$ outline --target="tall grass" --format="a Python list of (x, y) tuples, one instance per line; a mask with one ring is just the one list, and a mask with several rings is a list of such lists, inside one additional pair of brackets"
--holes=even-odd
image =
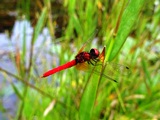
[[(133, 0), (127, 1), (124, 0), (118, 1), (81, 1), (70, 0), (58, 3), (47, 0), (43, 3), (43, 8), (39, 12), (39, 16), (35, 26), (32, 39), (30, 44), (29, 55), (29, 63), (26, 67), (26, 36), (23, 37), (23, 50), (16, 49), (16, 59), (12, 58), (13, 61), (17, 69), (16, 74), (11, 73), (0, 67), (0, 69), (6, 80), (10, 77), (13, 77), (22, 83), (21, 87), (17, 87), (17, 83), (11, 81), (12, 88), (19, 99), (17, 113), (14, 117), (17, 119), (98, 119), (160, 119), (159, 100), (160, 94), (159, 83), (160, 75), (158, 74), (160, 66), (159, 55), (159, 44), (160, 14), (159, 16), (160, 9), (159, 4), (154, 4), (158, 1)], [(34, 53), (35, 42), (38, 42), (38, 38), (44, 26), (48, 27), (53, 39), (51, 44), (53, 47), (49, 51), (59, 58), (59, 64), (62, 64), (73, 59), (78, 51), (86, 41), (90, 38), (94, 31), (99, 30), (98, 34), (95, 36), (98, 38), (98, 42), (93, 45), (101, 50), (102, 46), (106, 47), (105, 61), (112, 61), (130, 66), (131, 74), (128, 76), (116, 76), (118, 83), (115, 83), (108, 80), (100, 75), (96, 75), (92, 73), (82, 73), (73, 68), (57, 73), (50, 77), (41, 80), (39, 74), (41, 74), (52, 67), (57, 67), (57, 62), (43, 57), (38, 57)], [(57, 38), (55, 34), (57, 28), (53, 28), (56, 26), (61, 27), (57, 20), (58, 16), (63, 16), (61, 30), (62, 30), (61, 37)], [(43, 64), (43, 70), (37, 70), (38, 68), (35, 61), (39, 58)], [(62, 7), (62, 14), (51, 12), (58, 9), (53, 5), (57, 3), (61, 9)], [(48, 61), (53, 61), (52, 66), (48, 67)], [(92, 42), (91, 39), (87, 46), (88, 47), (92, 46)], [(102, 71), (102, 73), (104, 68), (102, 65)], [(43, 52), (42, 49), (38, 52)], [(29, 6), (25, 8), (28, 10)]]

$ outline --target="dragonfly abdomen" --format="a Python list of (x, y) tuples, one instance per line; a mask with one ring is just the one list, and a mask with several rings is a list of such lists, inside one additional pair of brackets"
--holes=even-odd
[(71, 67), (76, 65), (76, 63), (77, 65), (76, 60), (71, 60), (73, 61), (68, 62), (65, 64), (52, 69), (43, 74), (42, 78), (45, 77), (49, 76), (63, 70)]

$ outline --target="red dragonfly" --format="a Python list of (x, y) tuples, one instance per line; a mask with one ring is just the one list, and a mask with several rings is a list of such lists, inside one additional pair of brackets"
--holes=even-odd
[[(44, 73), (41, 77), (43, 78), (51, 75), (66, 69), (71, 67), (76, 66), (77, 69), (85, 71), (86, 70), (92, 69), (94, 65), (94, 67), (95, 67), (103, 64), (105, 56), (105, 46), (103, 49), (101, 53), (95, 48), (92, 48), (90, 51), (90, 52), (83, 51), (83, 50), (86, 45), (85, 43), (83, 46), (75, 57), (75, 59), (62, 65), (52, 69)], [(111, 65), (112, 70), (110, 70), (116, 72), (117, 69), (117, 72), (121, 72), (122, 73), (123, 71), (123, 74), (128, 74), (129, 72), (129, 68), (125, 66), (117, 64), (113, 64)], [(105, 77), (115, 82), (117, 82), (116, 80), (104, 74), (101, 74)], [(96, 69), (95, 71), (94, 69), (94, 72), (100, 74), (100, 71)], [(107, 63), (104, 65), (107, 66), (108, 71), (109, 70), (108, 67), (109, 64)]]

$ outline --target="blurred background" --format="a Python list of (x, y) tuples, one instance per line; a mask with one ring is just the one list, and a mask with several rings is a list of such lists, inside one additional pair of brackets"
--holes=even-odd
[[(139, 119), (144, 120), (149, 119), (156, 120), (160, 119), (160, 31), (160, 0), (132, 0), (128, 1), (122, 0), (96, 0), (90, 1), (84, 0), (80, 1), (72, 0), (37, 0), (33, 1), (29, 0), (1, 0), (0, 9), (0, 120), (7, 120), (17, 119), (24, 120), (49, 120), (74, 119), (78, 120), (83, 116), (93, 120), (104, 119), (134, 120)], [(94, 47), (101, 51), (105, 45), (106, 51), (105, 61), (109, 61), (117, 65), (122, 64), (130, 68), (130, 74), (127, 76), (123, 75), (123, 69), (117, 68), (112, 70), (119, 73), (116, 77), (108, 73), (111, 78), (116, 78), (118, 83), (103, 78), (96, 86), (89, 84), (101, 79), (91, 73), (81, 72), (75, 69), (74, 67), (60, 72), (46, 78), (39, 78), (42, 74), (50, 69), (63, 64), (74, 59), (80, 49), (88, 39), (89, 41), (85, 50), (89, 50)], [(89, 95), (85, 94), (87, 88), (92, 89), (91, 92), (96, 93), (92, 99)], [(86, 115), (84, 107), (89, 114)], [(91, 105), (88, 103), (94, 103)]]

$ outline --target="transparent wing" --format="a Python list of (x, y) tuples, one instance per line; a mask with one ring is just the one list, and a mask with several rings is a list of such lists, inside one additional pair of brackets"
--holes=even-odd
[(124, 65), (114, 63), (110, 63), (108, 62), (106, 63), (105, 64), (105, 71), (104, 69), (105, 74), (108, 73), (110, 75), (118, 75), (127, 76), (131, 73), (129, 67), (128, 67)]
[[(104, 77), (112, 81), (117, 82), (118, 78), (121, 77), (123, 78), (126, 77), (131, 73), (129, 67), (123, 65), (112, 63), (108, 63), (107, 61), (103, 67), (104, 71), (103, 69), (102, 77)], [(96, 69), (95, 68), (94, 73), (99, 74), (100, 76), (101, 72), (101, 68), (98, 66), (102, 66), (102, 64), (97, 64)], [(92, 69), (91, 67), (94, 67), (89, 65), (90, 67), (90, 69)]]
[(75, 66), (76, 68), (77, 69), (81, 71), (88, 71), (93, 68), (90, 68), (89, 64), (86, 62), (83, 63), (79, 63)]
[(87, 41), (86, 41), (78, 52), (78, 54), (84, 51), (85, 47), (86, 47), (86, 45), (90, 44), (91, 41), (95, 36), (98, 32), (98, 29), (97, 29), (93, 32), (92, 32), (90, 36)]
[[(119, 64), (113, 63), (108, 63), (107, 61), (103, 67), (104, 71), (103, 69), (102, 77), (106, 78), (112, 81), (117, 82), (118, 78), (121, 77), (123, 78), (128, 76), (131, 73), (129, 67)], [(98, 63), (94, 66), (91, 64), (86, 63), (88, 62), (77, 64), (76, 67), (77, 69), (83, 71), (90, 73), (92, 72), (98, 75), (100, 75), (101, 74), (102, 62), (98, 61), (100, 62), (96, 62)], [(95, 67), (94, 71), (91, 70)]]

